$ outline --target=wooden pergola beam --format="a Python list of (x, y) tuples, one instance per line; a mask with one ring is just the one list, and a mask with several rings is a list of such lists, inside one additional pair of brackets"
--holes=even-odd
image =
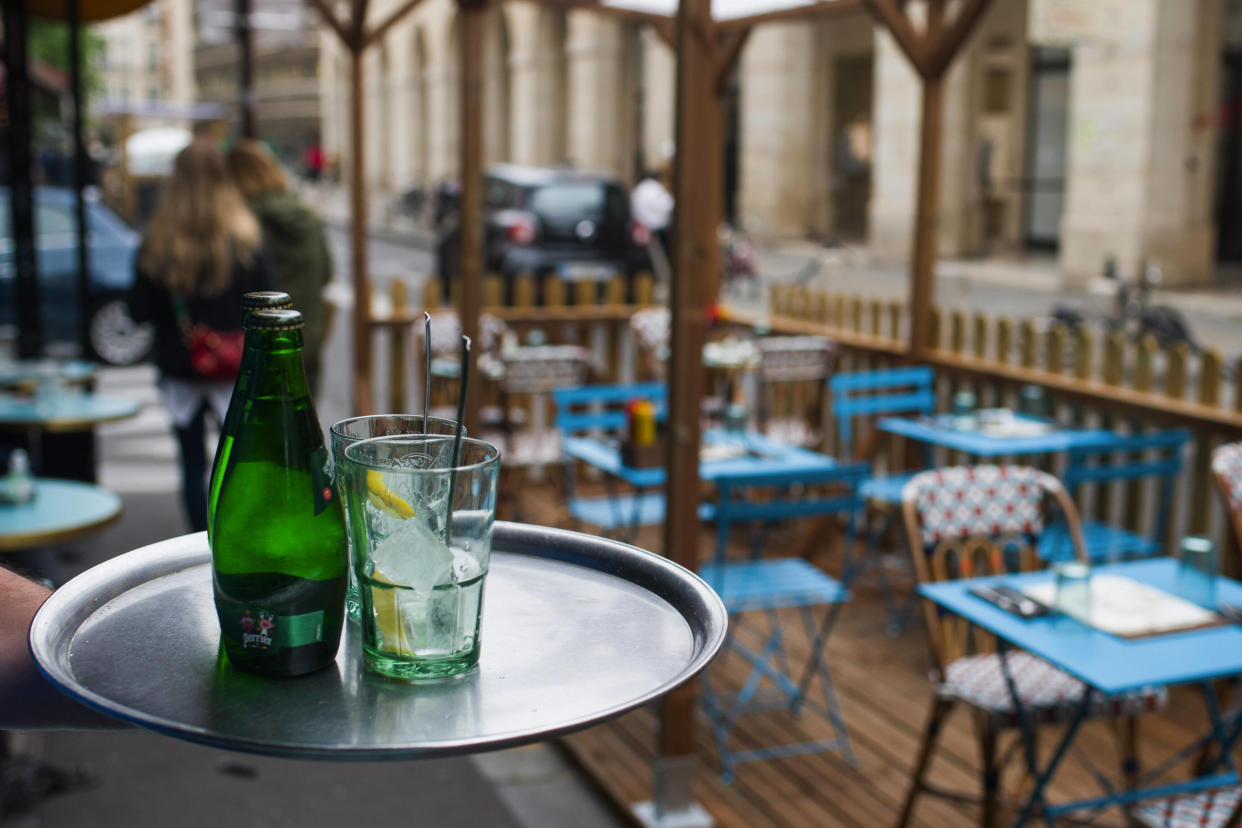
[(350, 47), (350, 37), (344, 25), (336, 16), (330, 8), (325, 0), (307, 0), (308, 4), (318, 11), (323, 20), (333, 31), (341, 42), (348, 48)]
[(927, 65), (926, 44), (902, 9), (897, 0), (863, 0), (864, 4), (873, 15), (890, 33), (899, 47), (920, 76), (925, 78)]
[(396, 25), (418, 6), (424, 0), (408, 0), (403, 5), (394, 11), (378, 25), (369, 31), (364, 38), (364, 48), (369, 47), (380, 41), (392, 27)]
[[(459, 278), (461, 286), (459, 316), (462, 332), (477, 343), (482, 289), (483, 265), (483, 200), (482, 187), (483, 165), (483, 65), (485, 0), (457, 0), (461, 26), (460, 77), (460, 187)], [(483, 383), (477, 379), (468, 384), (464, 419), (467, 431), (478, 432)], [(475, 347), (470, 351), (470, 375), (478, 378), (477, 361), (480, 348)]]
[(721, 42), (714, 60), (713, 71), (715, 79), (714, 88), (717, 95), (723, 94), (726, 88), (730, 76), (751, 33), (752, 29), (747, 28), (728, 32), (722, 32), (719, 38)]

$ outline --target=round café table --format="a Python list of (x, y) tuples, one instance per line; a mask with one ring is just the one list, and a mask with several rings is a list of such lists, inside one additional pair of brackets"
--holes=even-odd
[(17, 430), (35, 429), (50, 433), (61, 433), (87, 430), (100, 423), (136, 417), (142, 407), (139, 401), (123, 397), (101, 394), (68, 391), (47, 399), (35, 398), (0, 393), (0, 429)]
[(39, 382), (48, 379), (55, 379), (63, 385), (71, 387), (87, 387), (97, 378), (98, 367), (96, 363), (85, 360), (60, 360), (43, 358), (6, 361), (0, 361), (0, 388), (6, 388), (32, 392), (36, 389)]
[(116, 520), (122, 509), (121, 498), (115, 493), (91, 484), (74, 481), (43, 478), (35, 478), (35, 500), (20, 504), (0, 503), (0, 553), (56, 544), (77, 538), (103, 528)]
[(30, 453), (37, 473), (51, 477), (72, 479), (92, 483), (96, 482), (94, 425), (134, 417), (141, 411), (141, 403), (136, 400), (112, 395), (66, 390), (52, 395), (31, 397), (0, 393), (0, 430), (21, 435)]

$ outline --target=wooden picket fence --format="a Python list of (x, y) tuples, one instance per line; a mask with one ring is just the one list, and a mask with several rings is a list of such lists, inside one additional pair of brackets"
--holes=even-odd
[[(1168, 528), (1170, 542), (1187, 534), (1209, 534), (1227, 549), (1222, 505), (1210, 481), (1210, 451), (1222, 443), (1242, 439), (1242, 386), (1229, 378), (1242, 376), (1242, 359), (1229, 371), (1218, 351), (1208, 349), (1195, 355), (1185, 344), (1164, 351), (1151, 337), (1132, 343), (1119, 331), (1102, 337), (1087, 328), (1071, 331), (1056, 323), (1041, 330), (1035, 321), (933, 308), (931, 347), (924, 362), (937, 369), (939, 410), (948, 410), (952, 395), (962, 389), (974, 390), (979, 406), (1015, 406), (1022, 385), (1041, 385), (1053, 403), (1055, 416), (1065, 421), (1134, 433), (1155, 428), (1185, 427), (1191, 432), (1191, 442)], [(817, 291), (783, 283), (772, 287), (770, 315), (730, 311), (729, 320), (735, 324), (767, 326), (773, 334), (820, 334), (836, 341), (839, 351), (836, 371), (866, 370), (909, 363), (906, 339), (909, 321), (906, 303), (870, 301), (858, 296)], [(1154, 510), (1155, 487), (1140, 482), (1085, 490), (1079, 505), (1087, 515), (1142, 530)], [(1238, 571), (1238, 555), (1223, 556), (1228, 572)], [(835, 452), (834, 429), (828, 429), (825, 450)], [(958, 458), (945, 452), (939, 462), (958, 462)]]
[[(1119, 332), (1103, 336), (1087, 328), (1071, 331), (1057, 324), (1041, 327), (1034, 321), (934, 308), (930, 349), (924, 361), (937, 370), (939, 410), (947, 410), (956, 391), (972, 389), (980, 406), (1016, 406), (1021, 388), (1029, 383), (1043, 386), (1060, 420), (1132, 433), (1156, 428), (1185, 427), (1193, 435), (1168, 528), (1170, 541), (1188, 534), (1209, 534), (1225, 549), (1226, 523), (1209, 475), (1210, 452), (1217, 445), (1242, 438), (1242, 386), (1232, 378), (1242, 377), (1242, 359), (1230, 368), (1214, 349), (1195, 354), (1186, 346), (1162, 350), (1152, 338), (1133, 343)], [(551, 275), (538, 284), (533, 276), (517, 276), (509, 290), (499, 275), (485, 277), (482, 310), (503, 320), (521, 339), (537, 328), (549, 343), (582, 345), (592, 352), (598, 368), (592, 382), (623, 382), (645, 379), (628, 320), (637, 310), (654, 304), (654, 279), (642, 273), (629, 286), (622, 277), (605, 284), (568, 284)], [(769, 314), (724, 308), (724, 319), (734, 327), (765, 327), (772, 334), (811, 334), (829, 337), (838, 346), (836, 372), (861, 371), (908, 363), (908, 309), (903, 301), (885, 302), (787, 284), (773, 285)], [(390, 410), (409, 410), (411, 381), (421, 360), (421, 338), (414, 335), (424, 307), (433, 311), (441, 307), (438, 281), (429, 279), (421, 307), (412, 307), (404, 285), (394, 281), (390, 314), (372, 321), (374, 332), (388, 334), (385, 401)], [(1142, 530), (1155, 511), (1156, 486), (1135, 483), (1084, 488), (1079, 504), (1085, 515)], [(834, 423), (824, 423), (822, 450), (839, 454)], [(794, 409), (813, 402), (815, 395), (797, 389), (787, 392)], [(914, 457), (899, 440), (892, 441), (888, 457)], [(1016, 458), (1047, 463), (1057, 473), (1065, 458)], [(937, 463), (961, 462), (956, 454), (941, 451)], [(1225, 555), (1226, 569), (1237, 572), (1237, 555)]]

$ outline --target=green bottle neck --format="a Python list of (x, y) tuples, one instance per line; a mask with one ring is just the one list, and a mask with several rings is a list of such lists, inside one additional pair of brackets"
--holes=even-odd
[(301, 329), (273, 330), (259, 330), (251, 329), (246, 331), (244, 352), (241, 372), (251, 377), (251, 396), (274, 396), (290, 399), (305, 396), (309, 393), (303, 368), (302, 354), (303, 344)]

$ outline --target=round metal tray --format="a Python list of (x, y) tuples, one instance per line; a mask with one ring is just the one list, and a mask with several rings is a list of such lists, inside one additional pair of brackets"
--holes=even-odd
[(480, 665), (470, 674), (434, 682), (403, 683), (364, 671), (357, 625), (347, 623), (335, 665), (306, 677), (268, 679), (234, 670), (220, 652), (206, 533), (179, 537), (126, 553), (83, 573), (55, 592), (37, 613), (29, 642), (37, 664), (54, 684), (91, 707), (158, 732), (217, 747), (285, 757), (365, 760), (418, 758), (485, 751), (539, 740), (584, 728), (653, 700), (694, 676), (707, 665), (724, 641), (728, 615), (716, 594), (694, 574), (658, 555), (621, 543), (568, 531), (497, 522), (490, 571), (486, 584)]

